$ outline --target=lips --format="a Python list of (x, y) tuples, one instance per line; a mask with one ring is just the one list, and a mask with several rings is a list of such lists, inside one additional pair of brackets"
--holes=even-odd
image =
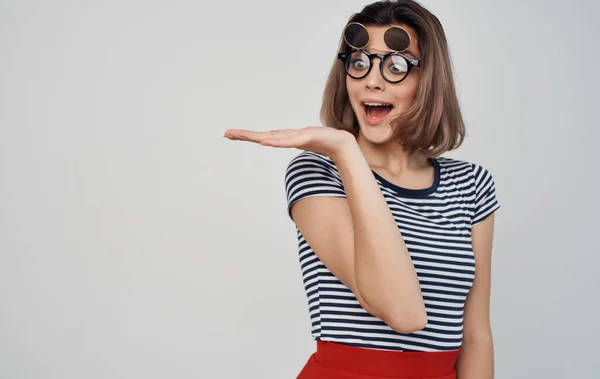
[(369, 100), (361, 102), (361, 106), (365, 120), (370, 125), (377, 125), (384, 121), (393, 109), (393, 105), (389, 103), (380, 101)]

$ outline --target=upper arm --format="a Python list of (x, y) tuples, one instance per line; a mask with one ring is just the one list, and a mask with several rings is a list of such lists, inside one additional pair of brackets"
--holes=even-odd
[(472, 228), (472, 246), (475, 257), (476, 271), (474, 282), (472, 287), (467, 297), (464, 314), (464, 341), (467, 342), (481, 338), (488, 338), (491, 336), (490, 315), (491, 271), (491, 260), (495, 219), (493, 214), (492, 214)]
[(346, 198), (324, 197), (310, 197), (298, 201), (291, 209), (291, 215), (298, 229), (317, 256), (326, 267), (345, 285), (355, 293), (354, 260), (354, 235), (352, 219), (348, 202)]
[(472, 245), (476, 265), (474, 282), (466, 301), (464, 315), (464, 338), (466, 342), (478, 339), (491, 337), (490, 314), (491, 276), (491, 260), (495, 218), (494, 213), (500, 206), (496, 196), (495, 179), (487, 169), (477, 165), (473, 165), (474, 185), (475, 192), (471, 231)]
[(331, 166), (331, 162), (326, 161), (314, 154), (305, 152), (296, 157), (288, 166), (286, 173), (286, 191), (288, 203), (289, 214), (304, 238), (320, 260), (332, 273), (338, 279), (353, 292), (361, 304), (367, 311), (372, 312), (360, 294), (357, 290), (355, 276), (354, 245), (354, 228), (349, 204), (346, 198), (342, 183), (336, 170)]

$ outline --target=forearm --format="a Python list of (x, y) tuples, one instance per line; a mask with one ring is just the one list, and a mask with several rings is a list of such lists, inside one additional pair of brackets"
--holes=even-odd
[(422, 328), (426, 322), (426, 314), (417, 275), (403, 238), (368, 164), (357, 145), (352, 145), (334, 159), (342, 180), (351, 211), (354, 229), (355, 273), (356, 286), (366, 303), (374, 310), (374, 314), (384, 320), (394, 329), (406, 333)]
[(457, 374), (457, 379), (494, 379), (494, 355), (493, 340), (491, 334), (477, 338), (471, 341), (465, 340), (462, 345), (460, 354), (456, 364)]

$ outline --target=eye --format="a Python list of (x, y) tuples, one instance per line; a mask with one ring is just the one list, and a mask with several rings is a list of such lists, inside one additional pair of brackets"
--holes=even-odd
[(357, 59), (351, 62), (352, 67), (356, 69), (361, 70), (366, 68), (369, 66), (363, 60)]
[(402, 74), (406, 73), (408, 69), (408, 65), (406, 61), (401, 57), (392, 55), (393, 56), (389, 56), (386, 60), (385, 65), (387, 71), (393, 74)]
[(402, 73), (406, 72), (406, 68), (405, 65), (398, 64), (394, 64), (390, 66), (390, 71), (394, 73)]

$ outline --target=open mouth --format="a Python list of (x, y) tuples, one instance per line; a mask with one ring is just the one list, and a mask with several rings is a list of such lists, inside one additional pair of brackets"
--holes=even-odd
[(362, 105), (366, 116), (368, 120), (374, 122), (372, 123), (377, 123), (384, 119), (393, 109), (393, 105), (386, 103), (382, 103), (364, 102)]

